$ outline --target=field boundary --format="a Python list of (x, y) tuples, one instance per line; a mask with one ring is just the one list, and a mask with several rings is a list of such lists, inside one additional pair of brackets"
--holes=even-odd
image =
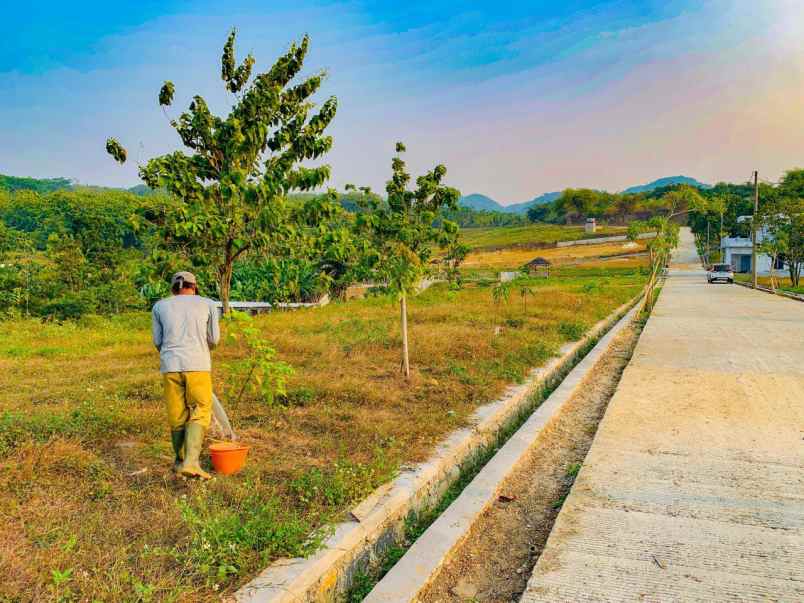
[[(489, 252), (500, 251), (514, 249), (529, 250), (552, 249), (583, 245), (590, 245), (603, 244), (611, 242), (627, 241), (627, 235), (618, 235), (602, 234), (580, 239), (565, 241), (523, 242), (504, 244), (500, 244), (476, 246), (471, 248), (470, 253)], [(655, 233), (642, 233), (636, 238), (641, 239), (655, 238)]]
[(574, 396), (589, 373), (609, 349), (614, 339), (634, 320), (639, 308), (634, 306), (600, 339), (592, 350), (578, 363), (549, 397), (541, 403), (525, 422), (488, 462), (445, 511), (431, 525), (375, 587), (363, 601), (367, 603), (398, 603), (412, 601), (436, 578), (441, 567), (449, 561), (469, 534), (474, 524), (497, 499), (504, 481), (527, 460), (529, 451), (535, 444), (539, 436), (564, 409), (566, 402)]
[(616, 324), (643, 297), (641, 293), (594, 325), (582, 339), (563, 345), (559, 356), (552, 359), (544, 366), (532, 369), (524, 384), (509, 387), (502, 397), (475, 410), (468, 427), (458, 429), (447, 436), (428, 460), (401, 471), (395, 479), (379, 488), (351, 511), (349, 519), (333, 526), (333, 531), (320, 550), (308, 558), (281, 559), (274, 562), (234, 594), (234, 600), (240, 603), (286, 603), (304, 601), (331, 601), (349, 590), (358, 574), (376, 565), (387, 550), (404, 540), (405, 521), (408, 516), (433, 507), (452, 483), (460, 477), (460, 467), (480, 450), (494, 442), (497, 436), (526, 412), (532, 411), (532, 399), (556, 385), (588, 350)]
[[(581, 239), (573, 241), (562, 241), (556, 242), (555, 247), (558, 248), (562, 248), (575, 246), (603, 244), (613, 242), (621, 242), (629, 240), (627, 235), (613, 235), (601, 237)], [(641, 240), (655, 238), (656, 233), (642, 233), (637, 236), (637, 240)]]

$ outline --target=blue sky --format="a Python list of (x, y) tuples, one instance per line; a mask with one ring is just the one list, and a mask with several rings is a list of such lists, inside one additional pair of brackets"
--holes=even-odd
[[(237, 26), (239, 53), (253, 52), (262, 69), (305, 31), (313, 38), (307, 71), (328, 70), (322, 96), (337, 95), (340, 108), (332, 129), (336, 145), (327, 160), (333, 165), (335, 187), (351, 181), (383, 187), (395, 139), (407, 141), (411, 167), (421, 171), (440, 161), (448, 166), (450, 182), (466, 193), (482, 192), (509, 203), (568, 186), (593, 186), (615, 190), (666, 175), (687, 174), (707, 181), (744, 180), (755, 167), (771, 180), (797, 163), (804, 149), (798, 97), (803, 82), (800, 8), (794, 0), (627, 1), (501, 2), (414, 2), (317, 0), (229, 2), (40, 2), (31, 7), (18, 4), (5, 8), (5, 38), (0, 50), (0, 139), (0, 173), (36, 176), (68, 176), (90, 184), (136, 185), (136, 162), (177, 147), (177, 139), (156, 103), (157, 90), (165, 78), (176, 82), (176, 111), (199, 92), (221, 113), (230, 101), (219, 80), (219, 57), (228, 29)], [(128, 147), (131, 163), (120, 169), (102, 151), (108, 135), (115, 135)]]

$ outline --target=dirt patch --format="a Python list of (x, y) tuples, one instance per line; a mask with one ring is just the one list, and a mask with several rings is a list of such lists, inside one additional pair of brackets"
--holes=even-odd
[(560, 416), (547, 427), (531, 450), (529, 459), (503, 484), (502, 495), (473, 527), (470, 535), (419, 599), (428, 603), (471, 601), (517, 601), (525, 589), (527, 581), (546, 541), (558, 512), (591, 445), (599, 422), (629, 360), (641, 330), (639, 325), (632, 324), (615, 339), (610, 348), (584, 380), (583, 389), (569, 400)]

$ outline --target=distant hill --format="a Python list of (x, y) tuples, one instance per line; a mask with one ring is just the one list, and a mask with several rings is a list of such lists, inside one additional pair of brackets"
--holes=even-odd
[(507, 213), (525, 214), (530, 207), (550, 202), (554, 200), (560, 196), (561, 192), (550, 192), (539, 196), (529, 201), (507, 205), (503, 205), (487, 196), (478, 193), (462, 197), (459, 202), (462, 206), (479, 211), (491, 211)]
[(471, 194), (460, 198), (459, 204), (470, 209), (481, 211), (504, 211), (502, 206), (497, 202), (489, 197), (481, 194)]
[(676, 185), (683, 184), (701, 188), (711, 188), (711, 185), (703, 183), (693, 178), (684, 176), (672, 176), (658, 179), (644, 185), (633, 186), (622, 191), (624, 193), (637, 193), (648, 192), (660, 188)]
[(551, 202), (561, 196), (560, 190), (555, 192), (548, 192), (536, 197), (530, 201), (504, 206), (503, 211), (508, 212), (525, 214), (527, 210), (536, 205), (540, 205)]
[(26, 190), (33, 190), (41, 193), (50, 192), (57, 190), (71, 189), (73, 185), (72, 181), (66, 178), (39, 179), (24, 177), (9, 176), (0, 174), (0, 189), (4, 189), (9, 191)]
[[(462, 197), (459, 202), (462, 206), (476, 210), (521, 214), (525, 214), (531, 207), (551, 202), (561, 196), (561, 191), (544, 193), (527, 202), (504, 205), (485, 195), (477, 193)], [(658, 179), (648, 184), (633, 186), (621, 192), (626, 193), (635, 193), (648, 192), (659, 188), (682, 184), (703, 188), (711, 188), (711, 185), (703, 183), (693, 178), (684, 176), (673, 176)]]

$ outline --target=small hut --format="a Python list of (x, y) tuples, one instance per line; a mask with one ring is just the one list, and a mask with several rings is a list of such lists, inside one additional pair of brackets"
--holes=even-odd
[(548, 278), (549, 276), (549, 272), (550, 262), (542, 257), (536, 257), (525, 265), (525, 269), (529, 275), (534, 276)]

